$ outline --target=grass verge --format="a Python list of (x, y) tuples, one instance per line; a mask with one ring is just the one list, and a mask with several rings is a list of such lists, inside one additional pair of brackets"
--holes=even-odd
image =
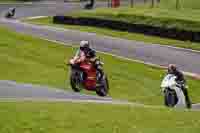
[(91, 133), (119, 133), (123, 132), (130, 133), (161, 133), (159, 132), (166, 133), (198, 133), (200, 129), (200, 120), (199, 112), (185, 111), (178, 110), (158, 109), (126, 106), (108, 105), (84, 104), (58, 103), (47, 103), (9, 102), (1, 102), (0, 105), (1, 110), (0, 111), (1, 118), (0, 121), (0, 133), (13, 133), (11, 132), (19, 133), (47, 133), (64, 133), (68, 132), (70, 133), (74, 132)]
[[(35, 84), (48, 85), (54, 87), (69, 89), (68, 78), (68, 68), (64, 64), (64, 59), (70, 59), (73, 54), (74, 54), (76, 49), (71, 47), (66, 46), (35, 38), (25, 35), (15, 33), (3, 28), (0, 28), (1, 37), (0, 40), (0, 63), (1, 61), (0, 70), (0, 80), (14, 80), (18, 82), (31, 83)], [(109, 77), (111, 89), (110, 94), (113, 98), (126, 99), (130, 101), (134, 101), (146, 104), (161, 105), (163, 100), (160, 89), (160, 83), (164, 75), (164, 71), (163, 70), (135, 62), (124, 60), (108, 55), (103, 54), (99, 54), (105, 63), (105, 70)], [(199, 95), (200, 92), (199, 87), (199, 81), (188, 78), (188, 82), (190, 87), (189, 91), (192, 98), (193, 102), (200, 102)]]
[(70, 29), (84, 31), (84, 32), (88, 32), (97, 33), (95, 34), (110, 36), (115, 37), (122, 38), (130, 40), (142, 41), (142, 42), (158, 44), (171, 46), (183, 48), (191, 49), (200, 51), (200, 43), (187, 42), (176, 40), (163, 38), (152, 36), (146, 36), (142, 34), (135, 33), (131, 33), (119, 31), (103, 28), (94, 27), (90, 26), (85, 26), (71, 25), (53, 24), (52, 19), (52, 17), (48, 17), (46, 18), (41, 18), (28, 20), (24, 20), (25, 22), (42, 25), (48, 25), (53, 26)]

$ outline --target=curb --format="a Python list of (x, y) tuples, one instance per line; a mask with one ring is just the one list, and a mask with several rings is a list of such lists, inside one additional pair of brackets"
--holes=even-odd
[(35, 16), (33, 17), (28, 17), (23, 19), (27, 20), (31, 20), (36, 19), (45, 18), (49, 16)]

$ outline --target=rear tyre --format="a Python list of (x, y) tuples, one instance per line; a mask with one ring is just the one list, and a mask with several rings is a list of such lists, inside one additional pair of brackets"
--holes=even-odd
[(96, 92), (97, 95), (103, 97), (108, 95), (109, 89), (109, 83), (107, 77), (108, 76), (104, 76), (100, 84), (101, 85), (97, 87)]

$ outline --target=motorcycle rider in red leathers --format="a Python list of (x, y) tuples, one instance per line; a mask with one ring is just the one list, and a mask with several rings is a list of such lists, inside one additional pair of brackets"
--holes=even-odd
[[(95, 64), (96, 56), (96, 52), (91, 48), (90, 47), (89, 41), (81, 41), (80, 43), (80, 47), (78, 51), (76, 53), (73, 59), (70, 60), (70, 64), (71, 64), (78, 70), (83, 71), (80, 67), (80, 63), (86, 61), (91, 62), (89, 63), (93, 63), (94, 66)], [(85, 77), (84, 75), (83, 77)], [(102, 72), (101, 73), (102, 75)]]
[(80, 43), (80, 47), (78, 51), (76, 53), (73, 59), (70, 60), (70, 64), (77, 64), (82, 62), (86, 60), (86, 56), (89, 50), (91, 49), (88, 41), (81, 41)]

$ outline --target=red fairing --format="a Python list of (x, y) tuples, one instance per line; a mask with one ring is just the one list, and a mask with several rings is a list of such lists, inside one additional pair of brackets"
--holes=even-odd
[(89, 90), (94, 90), (96, 87), (96, 70), (90, 62), (82, 62), (80, 65), (80, 66), (84, 71), (87, 75), (87, 78), (84, 84), (86, 89)]

